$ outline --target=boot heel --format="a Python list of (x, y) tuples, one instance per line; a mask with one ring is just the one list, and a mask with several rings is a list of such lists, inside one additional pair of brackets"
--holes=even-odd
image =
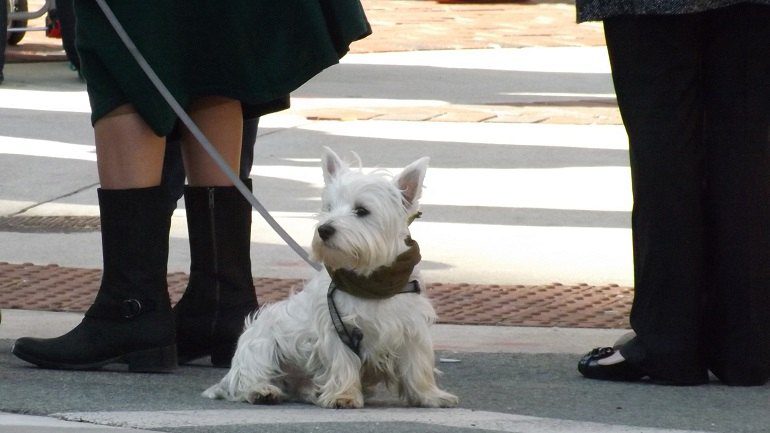
[(135, 352), (129, 354), (124, 356), (124, 360), (128, 365), (129, 371), (134, 372), (162, 373), (170, 372), (177, 368), (177, 363), (176, 344), (164, 347)]
[(232, 344), (224, 344), (216, 346), (213, 348), (210, 359), (213, 366), (219, 368), (228, 368), (231, 366), (231, 362), (234, 355), (237, 342)]

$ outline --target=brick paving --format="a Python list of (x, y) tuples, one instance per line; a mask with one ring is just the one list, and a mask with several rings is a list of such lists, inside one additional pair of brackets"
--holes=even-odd
[[(585, 284), (568, 286), (556, 283), (537, 286), (452, 284), (433, 283), (428, 285), (427, 293), (436, 308), (440, 323), (487, 325), (548, 326), (595, 328), (622, 328), (627, 326), (632, 292), (631, 288), (614, 285), (592, 286)], [(90, 306), (98, 289), (101, 276), (101, 270), (63, 267), (55, 265), (11, 264), (0, 261), (0, 308), (17, 308), (52, 311), (83, 312)], [(302, 280), (254, 278), (259, 301), (263, 304), (285, 299), (292, 290), (301, 290)], [(169, 292), (174, 303), (182, 296), (189, 276), (184, 273), (168, 274)]]
[(615, 100), (605, 102), (572, 100), (568, 106), (560, 102), (511, 105), (463, 105), (453, 104), (442, 106), (379, 107), (378, 106), (335, 108), (292, 109), (297, 113), (311, 120), (335, 120), (340, 121), (363, 120), (383, 120), (445, 122), (525, 123), (565, 124), (582, 125), (620, 125), (622, 122)]
[(577, 46), (600, 46), (604, 44), (602, 26), (596, 23), (576, 24), (574, 1), (552, 0), (537, 0), (509, 2), (443, 4), (430, 0), (362, 0), (373, 29), (373, 35), (353, 45), (352, 52), (360, 53), (390, 51), (401, 51), (453, 49)]

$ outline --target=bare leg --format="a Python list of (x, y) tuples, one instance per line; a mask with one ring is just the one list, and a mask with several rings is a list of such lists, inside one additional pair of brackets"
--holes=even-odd
[(102, 189), (127, 189), (152, 187), (160, 184), (165, 144), (165, 138), (157, 136), (130, 104), (118, 108), (96, 122), (94, 127), (99, 177)]
[[(213, 366), (229, 368), (247, 314), (258, 308), (250, 262), (251, 207), (188, 129), (182, 129), (180, 140), (188, 183), (183, 192), (189, 232), (191, 264), (190, 280), (184, 295), (175, 308), (178, 340), (178, 352), (180, 360), (185, 362), (209, 355)], [(189, 108), (190, 116), (224, 159), (230, 169), (239, 172), (243, 122), (240, 102), (222, 97), (205, 97), (194, 101)], [(265, 388), (265, 399), (279, 398), (280, 390)], [(248, 401), (254, 401), (256, 397), (247, 396)]]
[[(189, 111), (192, 119), (220, 153), (231, 168), (238, 174), (240, 163), (240, 157), (243, 122), (240, 102), (232, 99), (211, 96), (200, 98), (192, 104)], [(232, 182), (228, 179), (189, 131), (185, 129), (182, 134), (182, 149), (189, 186), (232, 186)]]

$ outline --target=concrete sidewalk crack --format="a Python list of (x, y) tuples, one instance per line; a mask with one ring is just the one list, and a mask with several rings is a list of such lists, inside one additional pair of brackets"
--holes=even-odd
[(43, 205), (49, 203), (69, 197), (94, 187), (99, 185), (99, 182), (90, 184), (71, 192), (54, 197), (48, 200), (31, 205), (24, 208), (12, 214), (8, 215), (9, 218), (13, 217), (17, 217), (33, 209)]

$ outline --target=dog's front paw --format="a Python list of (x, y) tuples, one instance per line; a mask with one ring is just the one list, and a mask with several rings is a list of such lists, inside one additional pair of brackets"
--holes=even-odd
[(456, 407), (459, 403), (459, 398), (454, 395), (449, 393), (445, 393), (441, 398), (440, 396), (438, 403), (438, 407), (446, 408), (451, 407)]
[(362, 396), (339, 396), (326, 399), (321, 398), (316, 402), (319, 406), (327, 408), (342, 409), (356, 409), (364, 407), (364, 401)]
[(355, 409), (363, 407), (363, 403), (361, 400), (360, 402), (354, 399), (348, 398), (340, 398), (335, 401), (333, 407), (337, 409)]
[(412, 403), (416, 406), (435, 408), (448, 408), (457, 406), (459, 402), (459, 398), (454, 395), (437, 389), (437, 392), (427, 396), (421, 396), (418, 401)]
[(283, 392), (278, 387), (271, 385), (265, 385), (263, 386), (251, 391), (247, 395), (246, 400), (252, 404), (256, 404), (271, 405), (280, 403), (284, 396)]
[(219, 382), (204, 391), (201, 395), (204, 397), (212, 399), (221, 399), (225, 398), (227, 394)]

